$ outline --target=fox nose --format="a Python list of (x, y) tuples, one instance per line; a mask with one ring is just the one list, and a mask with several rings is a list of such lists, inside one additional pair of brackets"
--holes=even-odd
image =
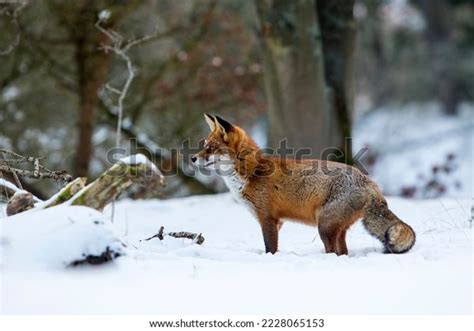
[(196, 156), (192, 156), (191, 159), (191, 160), (194, 164), (197, 160), (197, 157)]

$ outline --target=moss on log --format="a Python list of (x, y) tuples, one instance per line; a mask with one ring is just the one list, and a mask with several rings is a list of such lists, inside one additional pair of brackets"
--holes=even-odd
[(71, 182), (62, 189), (55, 195), (46, 202), (43, 208), (47, 208), (55, 206), (65, 202), (71, 199), (75, 194), (79, 192), (84, 188), (88, 178), (82, 177), (81, 178), (77, 178)]

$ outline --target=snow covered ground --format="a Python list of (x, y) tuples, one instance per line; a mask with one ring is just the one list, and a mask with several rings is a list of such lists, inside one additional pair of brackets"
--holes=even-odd
[[(275, 256), (264, 254), (262, 238), (257, 224), (249, 213), (226, 193), (215, 196), (203, 196), (162, 201), (121, 201), (116, 204), (114, 224), (101, 224), (110, 220), (111, 207), (104, 215), (78, 207), (55, 208), (25, 217), (0, 219), (1, 291), (1, 312), (7, 314), (281, 314), (472, 314), (473, 270), (472, 231), (469, 226), (471, 200), (467, 199), (406, 200), (399, 198), (389, 198), (389, 204), (392, 210), (414, 227), (418, 237), (412, 252), (402, 255), (383, 255), (381, 245), (366, 232), (359, 222), (348, 233), (349, 256), (325, 255), (316, 229), (287, 222), (281, 230), (280, 250)], [(107, 242), (114, 243), (116, 237), (127, 245), (125, 255), (106, 265), (64, 268), (65, 259), (74, 259), (79, 250), (95, 251)], [(189, 240), (165, 237), (163, 243), (157, 239), (140, 242), (156, 233), (162, 224), (166, 231), (186, 231), (202, 233), (206, 240), (202, 246), (194, 244)], [(53, 223), (66, 216), (70, 222), (86, 219), (76, 236)], [(100, 222), (100, 236), (88, 231), (93, 220)], [(40, 231), (42, 222), (51, 222), (44, 231)], [(15, 225), (16, 221), (23, 221), (25, 226)], [(58, 251), (52, 256), (44, 252)]]

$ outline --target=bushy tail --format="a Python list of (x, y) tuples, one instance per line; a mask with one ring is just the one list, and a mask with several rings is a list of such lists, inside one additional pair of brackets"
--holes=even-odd
[(411, 227), (402, 221), (389, 209), (385, 200), (382, 196), (377, 193), (371, 199), (371, 200), (365, 209), (365, 214), (362, 221), (368, 232), (380, 240), (384, 244), (387, 253), (393, 253), (398, 254), (407, 252), (413, 247), (416, 237), (415, 233)]

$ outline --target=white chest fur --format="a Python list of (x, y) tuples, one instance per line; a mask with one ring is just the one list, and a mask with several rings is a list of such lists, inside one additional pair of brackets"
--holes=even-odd
[(222, 177), (224, 180), (226, 185), (229, 189), (232, 195), (239, 203), (244, 203), (242, 204), (248, 205), (248, 201), (243, 197), (243, 192), (245, 188), (246, 182), (238, 173), (234, 172), (230, 173), (232, 174), (227, 174)]
[(243, 193), (245, 189), (247, 182), (244, 178), (241, 177), (235, 169), (235, 165), (232, 161), (228, 155), (222, 155), (216, 163), (218, 165), (218, 169), (222, 172), (221, 175), (226, 185), (229, 189), (232, 195), (235, 200), (249, 209), (253, 214), (254, 209), (251, 203), (244, 197)]

